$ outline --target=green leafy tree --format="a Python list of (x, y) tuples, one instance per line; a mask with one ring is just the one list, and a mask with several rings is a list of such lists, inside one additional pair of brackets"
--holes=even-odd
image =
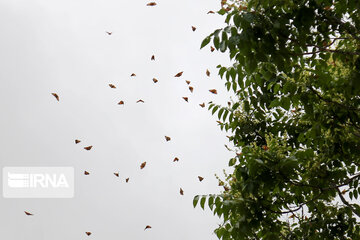
[(229, 163), (233, 170), (220, 185), (224, 185), (225, 191), (217, 195), (195, 196), (194, 207), (199, 203), (203, 209), (206, 204), (223, 221), (215, 231), (219, 239), (360, 239), (360, 208), (359, 204), (360, 152), (360, 0), (244, 0), (231, 2), (222, 1), (222, 8), (217, 12), (226, 18), (226, 27), (215, 31), (202, 42), (201, 48), (212, 42), (216, 49), (230, 55), (233, 65), (226, 67), (219, 65), (219, 74), (225, 82), (225, 86), (237, 96), (230, 106), (220, 106), (210, 102), (209, 108), (220, 120), (220, 127), (231, 135), (229, 139), (236, 153)]

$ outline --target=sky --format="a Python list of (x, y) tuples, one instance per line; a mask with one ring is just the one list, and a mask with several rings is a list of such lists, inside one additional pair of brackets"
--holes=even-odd
[[(69, 166), (75, 168), (75, 197), (70, 199), (16, 199), (0, 198), (0, 239), (12, 240), (145, 239), (199, 240), (218, 239), (213, 232), (220, 220), (207, 209), (193, 208), (192, 202), (194, 195), (217, 193), (221, 191), (214, 174), (221, 176), (233, 154), (223, 146), (228, 143), (225, 132), (220, 131), (215, 117), (205, 108), (200, 108), (199, 103), (212, 101), (221, 104), (226, 104), (230, 97), (217, 73), (217, 64), (229, 65), (228, 55), (210, 51), (209, 45), (200, 51), (200, 42), (214, 30), (224, 26), (224, 19), (221, 15), (207, 14), (209, 10), (217, 11), (220, 7), (220, 0), (179, 1), (169, 0), (159, 0), (154, 7), (145, 6), (149, 1), (95, 0), (0, 0), (0, 67), (0, 110), (0, 167), (29, 166)], [(189, 80), (194, 92), (190, 92), (184, 80)], [(59, 95), (59, 102), (51, 95), (53, 91)], [(179, 79), (173, 76), (181, 70), (183, 74)], [(217, 89), (218, 95), (211, 94), (208, 89)], [(94, 146), (89, 152), (82, 148), (90, 145)], [(146, 160), (147, 166), (140, 170), (140, 164)], [(25, 216), (24, 211), (32, 212), (34, 216)], [(117, 88), (112, 90), (107, 84), (114, 84)], [(171, 137), (171, 141), (165, 142), (165, 135)], [(183, 196), (179, 194), (180, 187), (185, 191)], [(145, 225), (149, 225), (153, 228), (144, 231)], [(123, 106), (116, 104), (121, 100), (125, 101)], [(205, 73), (208, 68), (211, 74), (209, 78)], [(158, 83), (153, 83), (152, 78), (158, 78)], [(190, 102), (185, 102), (182, 97), (188, 97)], [(135, 103), (142, 98), (146, 103)], [(74, 143), (75, 138), (82, 141), (78, 144)], [(179, 162), (172, 162), (175, 157), (179, 158)], [(89, 171), (90, 175), (85, 176), (83, 171)], [(155, 62), (149, 59), (155, 54)], [(198, 176), (205, 178), (199, 183)], [(191, 26), (197, 27), (196, 31), (192, 31)], [(131, 73), (136, 73), (136, 77), (130, 77)], [(119, 178), (113, 175), (119, 171)], [(86, 231), (93, 233), (86, 237)], [(114, 32), (109, 36), (105, 31)]]

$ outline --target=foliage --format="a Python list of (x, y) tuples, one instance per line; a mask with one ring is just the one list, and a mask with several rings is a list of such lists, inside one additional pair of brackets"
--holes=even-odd
[(199, 203), (203, 209), (207, 203), (212, 212), (221, 218), (222, 223), (215, 231), (219, 239), (360, 239), (360, 206), (357, 201), (360, 194), (359, 180), (360, 176), (360, 35), (360, 0), (254, 0), (227, 2), (223, 0), (221, 9), (217, 12), (226, 17), (227, 27), (216, 30), (202, 42), (201, 48), (212, 42), (217, 50), (228, 53), (233, 63), (231, 67), (218, 66), (220, 75), (225, 81), (225, 87), (236, 94), (237, 100), (225, 107), (210, 102), (209, 108), (221, 121), (220, 128), (232, 134), (229, 138), (238, 153), (228, 163), (234, 170), (225, 181), (224, 192), (218, 195), (195, 196), (194, 207)]

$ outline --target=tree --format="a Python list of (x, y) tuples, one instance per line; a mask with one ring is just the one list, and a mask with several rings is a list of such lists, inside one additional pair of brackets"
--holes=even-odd
[(229, 2), (224, 0), (218, 13), (225, 16), (226, 27), (215, 31), (202, 41), (201, 48), (212, 42), (217, 50), (230, 55), (233, 65), (229, 67), (219, 66), (219, 74), (228, 90), (234, 92), (238, 98), (231, 105), (224, 107), (211, 102), (209, 108), (221, 121), (220, 128), (230, 133), (229, 141), (233, 143), (236, 154), (228, 163), (234, 169), (220, 185), (224, 184), (225, 191), (217, 195), (195, 196), (194, 208), (199, 202), (202, 208), (207, 204), (213, 212), (221, 218), (222, 223), (214, 232), (221, 239), (360, 239), (360, 207), (358, 201), (360, 193), (359, 181), (360, 171), (360, 0), (248, 0)]

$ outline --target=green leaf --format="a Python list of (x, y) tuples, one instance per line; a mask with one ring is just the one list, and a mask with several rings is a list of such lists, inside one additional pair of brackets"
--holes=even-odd
[(228, 167), (234, 166), (236, 162), (236, 158), (231, 158), (228, 165), (230, 166)]
[(218, 14), (223, 15), (226, 13), (225, 8), (224, 10), (223, 8), (219, 10), (218, 13)]
[(209, 35), (208, 37), (207, 37), (202, 41), (200, 49), (202, 49), (204, 47), (210, 42), (211, 38)]
[(199, 197), (201, 196), (197, 195), (196, 195), (193, 200), (193, 207), (195, 208), (199, 200)]
[(288, 111), (290, 108), (291, 103), (289, 98), (287, 97), (283, 98), (281, 100), (281, 105), (284, 109)]
[(218, 105), (216, 106), (212, 109), (212, 115), (218, 110), (219, 106)]
[(202, 197), (200, 201), (200, 205), (203, 210), (205, 205), (206, 200), (206, 196), (202, 196)]
[(214, 201), (214, 197), (212, 194), (208, 199), (208, 205), (211, 210), (213, 209)]
[(218, 119), (221, 120), (221, 117), (225, 109), (223, 108), (221, 108), (218, 112)]
[(244, 109), (247, 113), (248, 112), (250, 111), (250, 105), (248, 101), (244, 101)]

